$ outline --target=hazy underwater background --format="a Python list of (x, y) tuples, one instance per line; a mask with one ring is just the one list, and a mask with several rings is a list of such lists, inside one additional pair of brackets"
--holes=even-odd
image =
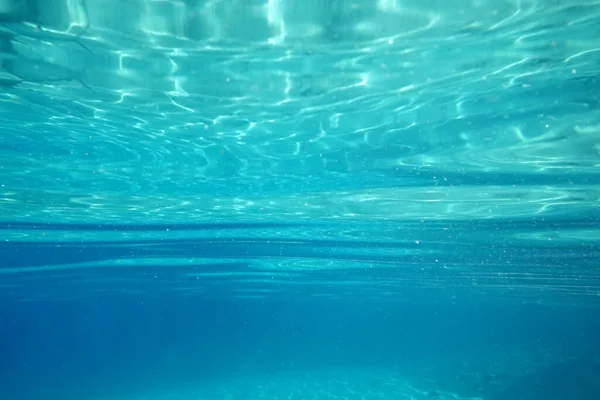
[(421, 400), (583, 400), (600, 397), (600, 0), (0, 0), (0, 400)]

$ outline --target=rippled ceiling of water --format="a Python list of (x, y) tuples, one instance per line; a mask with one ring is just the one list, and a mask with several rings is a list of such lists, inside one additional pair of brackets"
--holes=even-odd
[(373, 1), (343, 0), (0, 0), (0, 292), (30, 301), (167, 290), (210, 297), (229, 293), (237, 299), (257, 299), (298, 294), (335, 299), (341, 293), (362, 298), (411, 298), (411, 289), (426, 288), (447, 293), (442, 302), (488, 292), (536, 303), (545, 295), (586, 302), (600, 299), (598, 274), (600, 195), (600, 1), (537, 0), (383, 0)]
[(253, 0), (0, 0), (0, 111), (0, 213), (18, 221), (173, 222), (238, 219), (254, 220), (369, 219), (478, 219), (504, 217), (583, 215), (598, 211), (600, 147), (600, 1), (513, 0), (434, 1), (430, 0), (327, 1)]

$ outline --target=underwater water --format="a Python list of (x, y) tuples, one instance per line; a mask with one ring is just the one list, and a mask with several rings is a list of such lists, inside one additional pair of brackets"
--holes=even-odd
[(5, 400), (421, 400), (581, 400), (600, 398), (600, 1), (585, 0), (0, 0), (0, 399)]

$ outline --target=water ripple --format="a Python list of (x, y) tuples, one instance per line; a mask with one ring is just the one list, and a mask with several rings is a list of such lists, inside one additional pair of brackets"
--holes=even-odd
[[(386, 188), (364, 172), (376, 169), (399, 182), (418, 178), (418, 173), (436, 170), (474, 174), (505, 172), (520, 176), (542, 176), (547, 173), (587, 174), (597, 180), (600, 116), (597, 106), (600, 4), (584, 1), (567, 5), (544, 1), (425, 2), (297, 2), (282, 0), (268, 2), (132, 1), (125, 5), (102, 1), (44, 3), (30, 0), (25, 8), (10, 0), (0, 13), (1, 105), (5, 119), (0, 146), (1, 211), (23, 219), (134, 220), (139, 216), (165, 222), (182, 214), (207, 219), (239, 213), (258, 218), (268, 208), (275, 218), (322, 217), (319, 206), (283, 211), (293, 201), (257, 198), (256, 193), (277, 193), (277, 187), (313, 179), (310, 196), (336, 198), (345, 210), (329, 214), (339, 219), (357, 214), (352, 197), (328, 192), (329, 185), (363, 179), (363, 187), (385, 197)], [(556, 209), (554, 202), (540, 205), (538, 199), (559, 197), (530, 186), (532, 200), (521, 203), (529, 213)], [(420, 214), (448, 218), (448, 208), (436, 208)], [(481, 219), (485, 214), (475, 211), (464, 216)]]
[[(245, 284), (238, 296), (269, 296), (292, 284), (280, 275), (271, 281), (255, 271), (311, 271), (316, 274), (292, 280), (297, 285), (319, 284), (312, 296), (336, 296), (333, 286), (356, 292), (354, 270), (387, 270), (388, 279), (365, 273), (387, 290), (367, 291), (371, 297), (415, 287), (441, 288), (449, 285), (483, 293), (501, 290), (506, 296), (529, 297), (528, 293), (567, 293), (571, 296), (598, 296), (597, 267), (589, 263), (598, 256), (600, 125), (600, 1), (503, 0), (307, 1), (99, 0), (72, 1), (4, 0), (0, 6), (0, 194), (2, 275), (14, 278), (20, 273), (74, 273), (101, 266), (127, 269), (119, 262), (158, 266), (162, 261), (173, 267), (172, 287), (205, 293), (212, 287), (192, 284), (182, 263), (219, 268), (211, 280), (234, 276)], [(485, 257), (468, 250), (474, 243), (492, 249)], [(568, 284), (548, 270), (547, 266), (567, 275)], [(4, 292), (22, 284), (17, 280), (2, 285)], [(229, 275), (244, 265), (250, 276)], [(341, 282), (329, 271), (348, 270)], [(99, 251), (94, 258), (81, 247), (91, 246)], [(218, 257), (230, 260), (223, 266), (214, 266)], [(110, 283), (122, 282), (107, 272)], [(124, 292), (135, 293), (137, 288), (121, 287)]]

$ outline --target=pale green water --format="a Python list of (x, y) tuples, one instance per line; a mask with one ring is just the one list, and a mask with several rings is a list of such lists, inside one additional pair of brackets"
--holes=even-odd
[(369, 219), (474, 219), (582, 215), (597, 209), (600, 115), (598, 110), (599, 10), (594, 2), (530, 1), (133, 1), (2, 1), (0, 5), (2, 64), (1, 77), (3, 173), (2, 211), (14, 219), (31, 221), (150, 222), (181, 222), (238, 219), (254, 220)]

